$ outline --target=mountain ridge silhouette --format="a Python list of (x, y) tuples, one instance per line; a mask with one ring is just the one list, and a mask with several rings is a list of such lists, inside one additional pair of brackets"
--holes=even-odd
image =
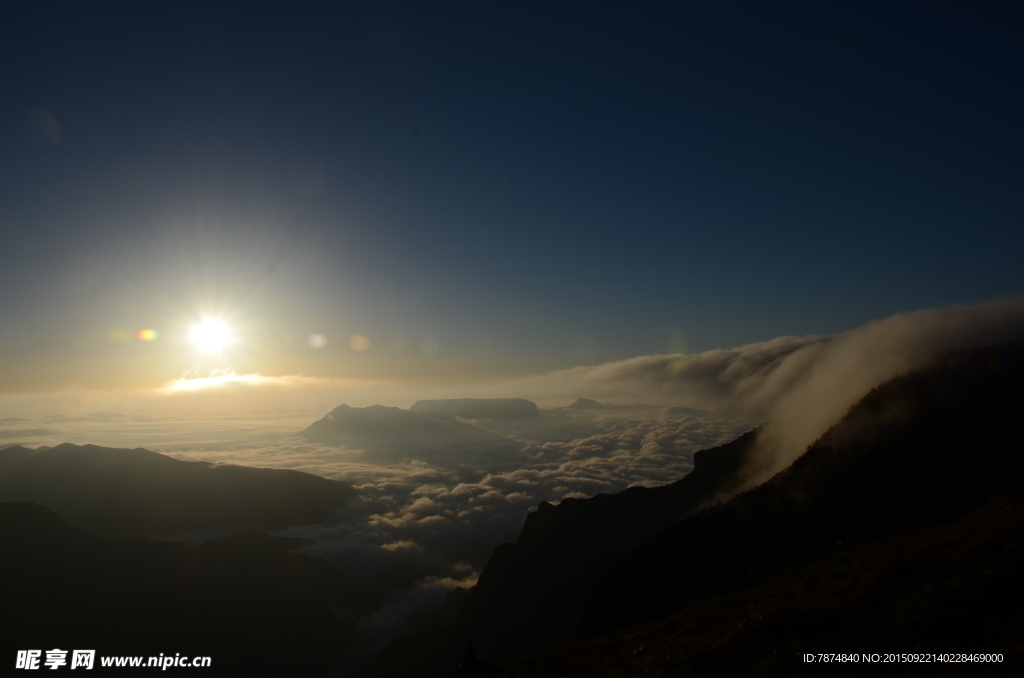
[(34, 450), (16, 445), (0, 451), (0, 501), (32, 501), (49, 507), (73, 525), (102, 536), (158, 536), (227, 528), (278, 528), (321, 521), (356, 495), (350, 484), (292, 470), (259, 468), (194, 461), (182, 461), (141, 448), (125, 449), (66, 443), (51, 448)]

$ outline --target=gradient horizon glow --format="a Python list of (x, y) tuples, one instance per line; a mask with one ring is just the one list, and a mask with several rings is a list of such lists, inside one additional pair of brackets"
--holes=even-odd
[[(189, 394), (195, 405), (216, 389), (284, 389), (257, 407), (334, 407), (342, 396), (353, 403), (409, 404), (417, 396), (501, 393), (496, 384), (644, 356), (725, 350), (784, 337), (834, 335), (896, 313), (1024, 295), (1021, 183), (1022, 115), (1020, 12), (1012, 7), (911, 8), (834, 4), (811, 13), (741, 2), (736, 8), (690, 5), (572, 7), (527, 3), (509, 7), (365, 3), (304, 6), (178, 3), (121, 8), (67, 5), (54, 15), (30, 4), (0, 9), (0, 49), (5, 95), (0, 103), (0, 286), (0, 399), (12, 409), (93, 412), (137, 394), (139, 411), (156, 409), (150, 394)], [(248, 412), (257, 402), (226, 395), (216, 407)]]

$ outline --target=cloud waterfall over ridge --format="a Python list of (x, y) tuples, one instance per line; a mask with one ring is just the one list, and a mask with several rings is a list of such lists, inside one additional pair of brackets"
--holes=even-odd
[(767, 422), (751, 466), (749, 480), (740, 490), (758, 484), (791, 463), (871, 389), (893, 377), (927, 365), (945, 352), (959, 348), (1024, 339), (1024, 299), (1008, 297), (970, 306), (955, 306), (897, 314), (833, 336), (783, 337), (726, 350), (713, 350), (691, 355), (651, 355), (596, 366), (575, 368), (525, 380), (538, 390), (544, 382), (560, 382), (583, 393), (630, 392), (740, 414)]

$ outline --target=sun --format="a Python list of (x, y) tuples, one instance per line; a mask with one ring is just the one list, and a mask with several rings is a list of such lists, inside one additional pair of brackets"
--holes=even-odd
[(206, 320), (192, 327), (189, 332), (190, 339), (201, 348), (205, 350), (218, 350), (223, 348), (231, 342), (233, 338), (231, 333), (227, 326), (222, 322), (217, 320)]

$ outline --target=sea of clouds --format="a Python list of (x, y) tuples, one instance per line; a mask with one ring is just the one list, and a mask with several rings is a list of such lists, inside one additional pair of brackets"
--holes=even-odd
[(750, 428), (750, 423), (734, 416), (680, 414), (664, 418), (661, 407), (637, 411), (603, 412), (543, 411), (540, 421), (509, 424), (478, 423), (519, 443), (518, 458), (510, 460), (506, 451), (477, 450), (468, 470), (465, 458), (456, 469), (413, 459), (385, 465), (376, 464), (372, 451), (327, 446), (294, 436), (272, 441), (170, 451), (177, 458), (297, 469), (354, 484), (359, 497), (325, 524), (291, 528), (280, 533), (309, 540), (304, 552), (330, 560), (364, 594), (356, 609), (337, 611), (357, 627), (357, 654), (367, 655), (395, 636), (415, 631), (455, 586), (472, 586), (496, 545), (515, 538), (527, 515), (539, 502), (617, 492), (633, 485), (661, 485), (678, 479), (692, 469), (693, 452), (730, 441)]

